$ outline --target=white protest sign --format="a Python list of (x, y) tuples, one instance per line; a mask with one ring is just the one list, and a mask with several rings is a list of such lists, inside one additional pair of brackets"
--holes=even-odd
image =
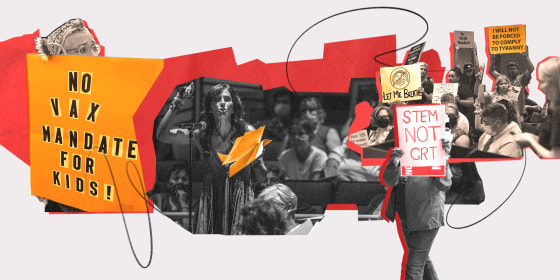
[(401, 174), (404, 176), (424, 176), (441, 177), (445, 176), (445, 172), (446, 154), (442, 147), (441, 139), (444, 137), (445, 129), (445, 105), (399, 105), (394, 107), (394, 112), (396, 123), (396, 145), (405, 152), (401, 159)]
[(432, 103), (436, 103), (437, 104), (441, 103), (441, 96), (446, 93), (449, 93), (453, 95), (453, 96), (457, 96), (458, 88), (458, 83), (434, 83), (434, 87), (432, 99)]

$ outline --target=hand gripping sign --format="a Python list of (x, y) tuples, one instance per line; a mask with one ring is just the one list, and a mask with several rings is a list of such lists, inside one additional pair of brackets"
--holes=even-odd
[(445, 105), (398, 105), (393, 108), (396, 122), (395, 125), (397, 130), (395, 145), (403, 150), (404, 154), (401, 158), (401, 174), (404, 176), (422, 176), (441, 177), (445, 176), (446, 154), (442, 147), (442, 139), (445, 133)]

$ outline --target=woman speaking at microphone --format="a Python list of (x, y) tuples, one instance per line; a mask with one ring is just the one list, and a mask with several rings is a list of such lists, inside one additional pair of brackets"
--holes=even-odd
[[(203, 172), (203, 188), (200, 195), (194, 233), (237, 234), (241, 209), (246, 203), (254, 198), (254, 187), (256, 183), (254, 177), (266, 178), (266, 170), (261, 158), (255, 161), (237, 173), (229, 179), (229, 166), (223, 166), (217, 153), (228, 155), (237, 137), (241, 137), (246, 132), (255, 129), (243, 120), (243, 109), (240, 97), (229, 84), (219, 84), (212, 87), (203, 99), (203, 108), (201, 119), (208, 125), (204, 130), (187, 131), (187, 133), (194, 133), (193, 144), (202, 151), (203, 159), (202, 168), (199, 172)], [(186, 97), (183, 93), (177, 95), (157, 128), (157, 139), (163, 142), (175, 144), (188, 144), (190, 140), (187, 134), (172, 134), (171, 120)]]

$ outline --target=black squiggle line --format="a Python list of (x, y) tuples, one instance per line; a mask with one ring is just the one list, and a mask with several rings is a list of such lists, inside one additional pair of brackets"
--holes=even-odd
[[(134, 257), (139, 266), (143, 268), (148, 268), (151, 263), (153, 255), (153, 237), (152, 232), (151, 221), (149, 213), (148, 204), (146, 200), (146, 211), (148, 219), (150, 238), (150, 254), (148, 262), (146, 265), (143, 265), (138, 258), (135, 251), (134, 246), (131, 241), (130, 234), (127, 224), (119, 194), (118, 193), (118, 189), (112, 169), (106, 154), (103, 155), (107, 163), (108, 168), (112, 178), (115, 189), (115, 195), (117, 198), (123, 221), (129, 244)], [(128, 161), (126, 171), (130, 182), (136, 191), (137, 190), (129, 175), (128, 170), (128, 164), (132, 163), (136, 170), (138, 176), (140, 179), (140, 175), (136, 166), (133, 162)], [(143, 187), (142, 179), (140, 181)]]
[(459, 196), (452, 202), (446, 214), (446, 223), (450, 228), (455, 229), (464, 229), (475, 225), (481, 222), (493, 214), (505, 204), (514, 193), (517, 189), (524, 175), (526, 167), (527, 159), (525, 152), (525, 150), (523, 150), (524, 162), (524, 166), (520, 177), (515, 187), (512, 191), (502, 203), (488, 214), (482, 218), (477, 221), (470, 224), (464, 226), (460, 226), (456, 227), (449, 224), (448, 219), (449, 214), (455, 202), (459, 197)]
[(348, 13), (353, 12), (365, 10), (380, 9), (398, 10), (406, 12), (411, 13), (419, 17), (425, 22), (426, 26), (426, 30), (422, 36), (417, 40), (403, 47), (376, 55), (373, 59), (378, 63), (387, 66), (392, 66), (390, 65), (378, 60), (378, 57), (405, 49), (415, 44), (421, 40), (425, 37), (429, 30), (429, 26), (427, 21), (424, 17), (417, 13), (411, 10), (403, 8), (386, 6), (378, 6), (374, 7), (366, 7), (349, 10), (341, 12), (335, 14), (322, 19), (306, 29), (303, 33), (299, 35), (292, 45), (289, 51), (288, 55), (286, 59), (286, 65), (285, 69), (286, 75), (287, 80), (292, 92), (296, 92), (293, 86), (289, 77), (288, 67), (289, 61), (290, 56), (295, 46), (300, 39), (310, 30), (314, 27), (323, 22), (334, 17)]

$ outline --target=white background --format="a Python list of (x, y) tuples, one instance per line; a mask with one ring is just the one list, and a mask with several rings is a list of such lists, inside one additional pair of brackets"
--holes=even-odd
[[(139, 267), (131, 251), (120, 215), (49, 215), (42, 212), (43, 206), (30, 193), (28, 167), (0, 146), (0, 183), (3, 200), (0, 216), (0, 279), (111, 279), (123, 277), (130, 279), (166, 278), (195, 279), (241, 278), (252, 279), (399, 279), (402, 250), (394, 224), (382, 222), (353, 222), (351, 213), (332, 214), (316, 228), (313, 235), (300, 237), (244, 237), (192, 236), (159, 214), (151, 214), (154, 243), (152, 264), (146, 270)], [(106, 49), (106, 57), (166, 58), (232, 46), (238, 63), (259, 59), (265, 62), (284, 62), (293, 42), (307, 27), (330, 15), (355, 8), (397, 5), (394, 1), (205, 1), (181, 4), (164, 1), (135, 2), (113, 1), (35, 1), (12, 1), (8, 7), (5, 3), (0, 12), (0, 41), (40, 30), (43, 37), (68, 19), (78, 17), (86, 20)], [(447, 226), (442, 228), (433, 246), (431, 255), (441, 279), (555, 279), (559, 229), (557, 215), (558, 183), (554, 172), (560, 167), (558, 160), (539, 160), (527, 149), (527, 167), (518, 189), (502, 208), (480, 224), (463, 230), (454, 230)], [(530, 57), (535, 65), (547, 56), (560, 54), (556, 20), (558, 11), (543, 1), (524, 1), (501, 4), (496, 1), (415, 1), (398, 5), (424, 15), (430, 26), (425, 49), (437, 49), (444, 66), (449, 63), (449, 32), (456, 30), (474, 30), (480, 62), (485, 61), (483, 26), (526, 24)], [(302, 38), (294, 50), (292, 59), (321, 58), (323, 43), (383, 35), (397, 34), (397, 44), (401, 46), (415, 41), (424, 31), (423, 21), (408, 13), (385, 10), (370, 10), (336, 17), (319, 25)], [(522, 172), (524, 160), (477, 164), (486, 188), (486, 200), (481, 206), (453, 207), (449, 222), (454, 225), (464, 225), (478, 220), (500, 204), (514, 188)], [(133, 243), (140, 261), (146, 265), (150, 250), (146, 215), (126, 215)], [(532, 98), (542, 104), (545, 100), (538, 90), (535, 74), (530, 86)], [(398, 53), (398, 61), (402, 61), (404, 50)]]

